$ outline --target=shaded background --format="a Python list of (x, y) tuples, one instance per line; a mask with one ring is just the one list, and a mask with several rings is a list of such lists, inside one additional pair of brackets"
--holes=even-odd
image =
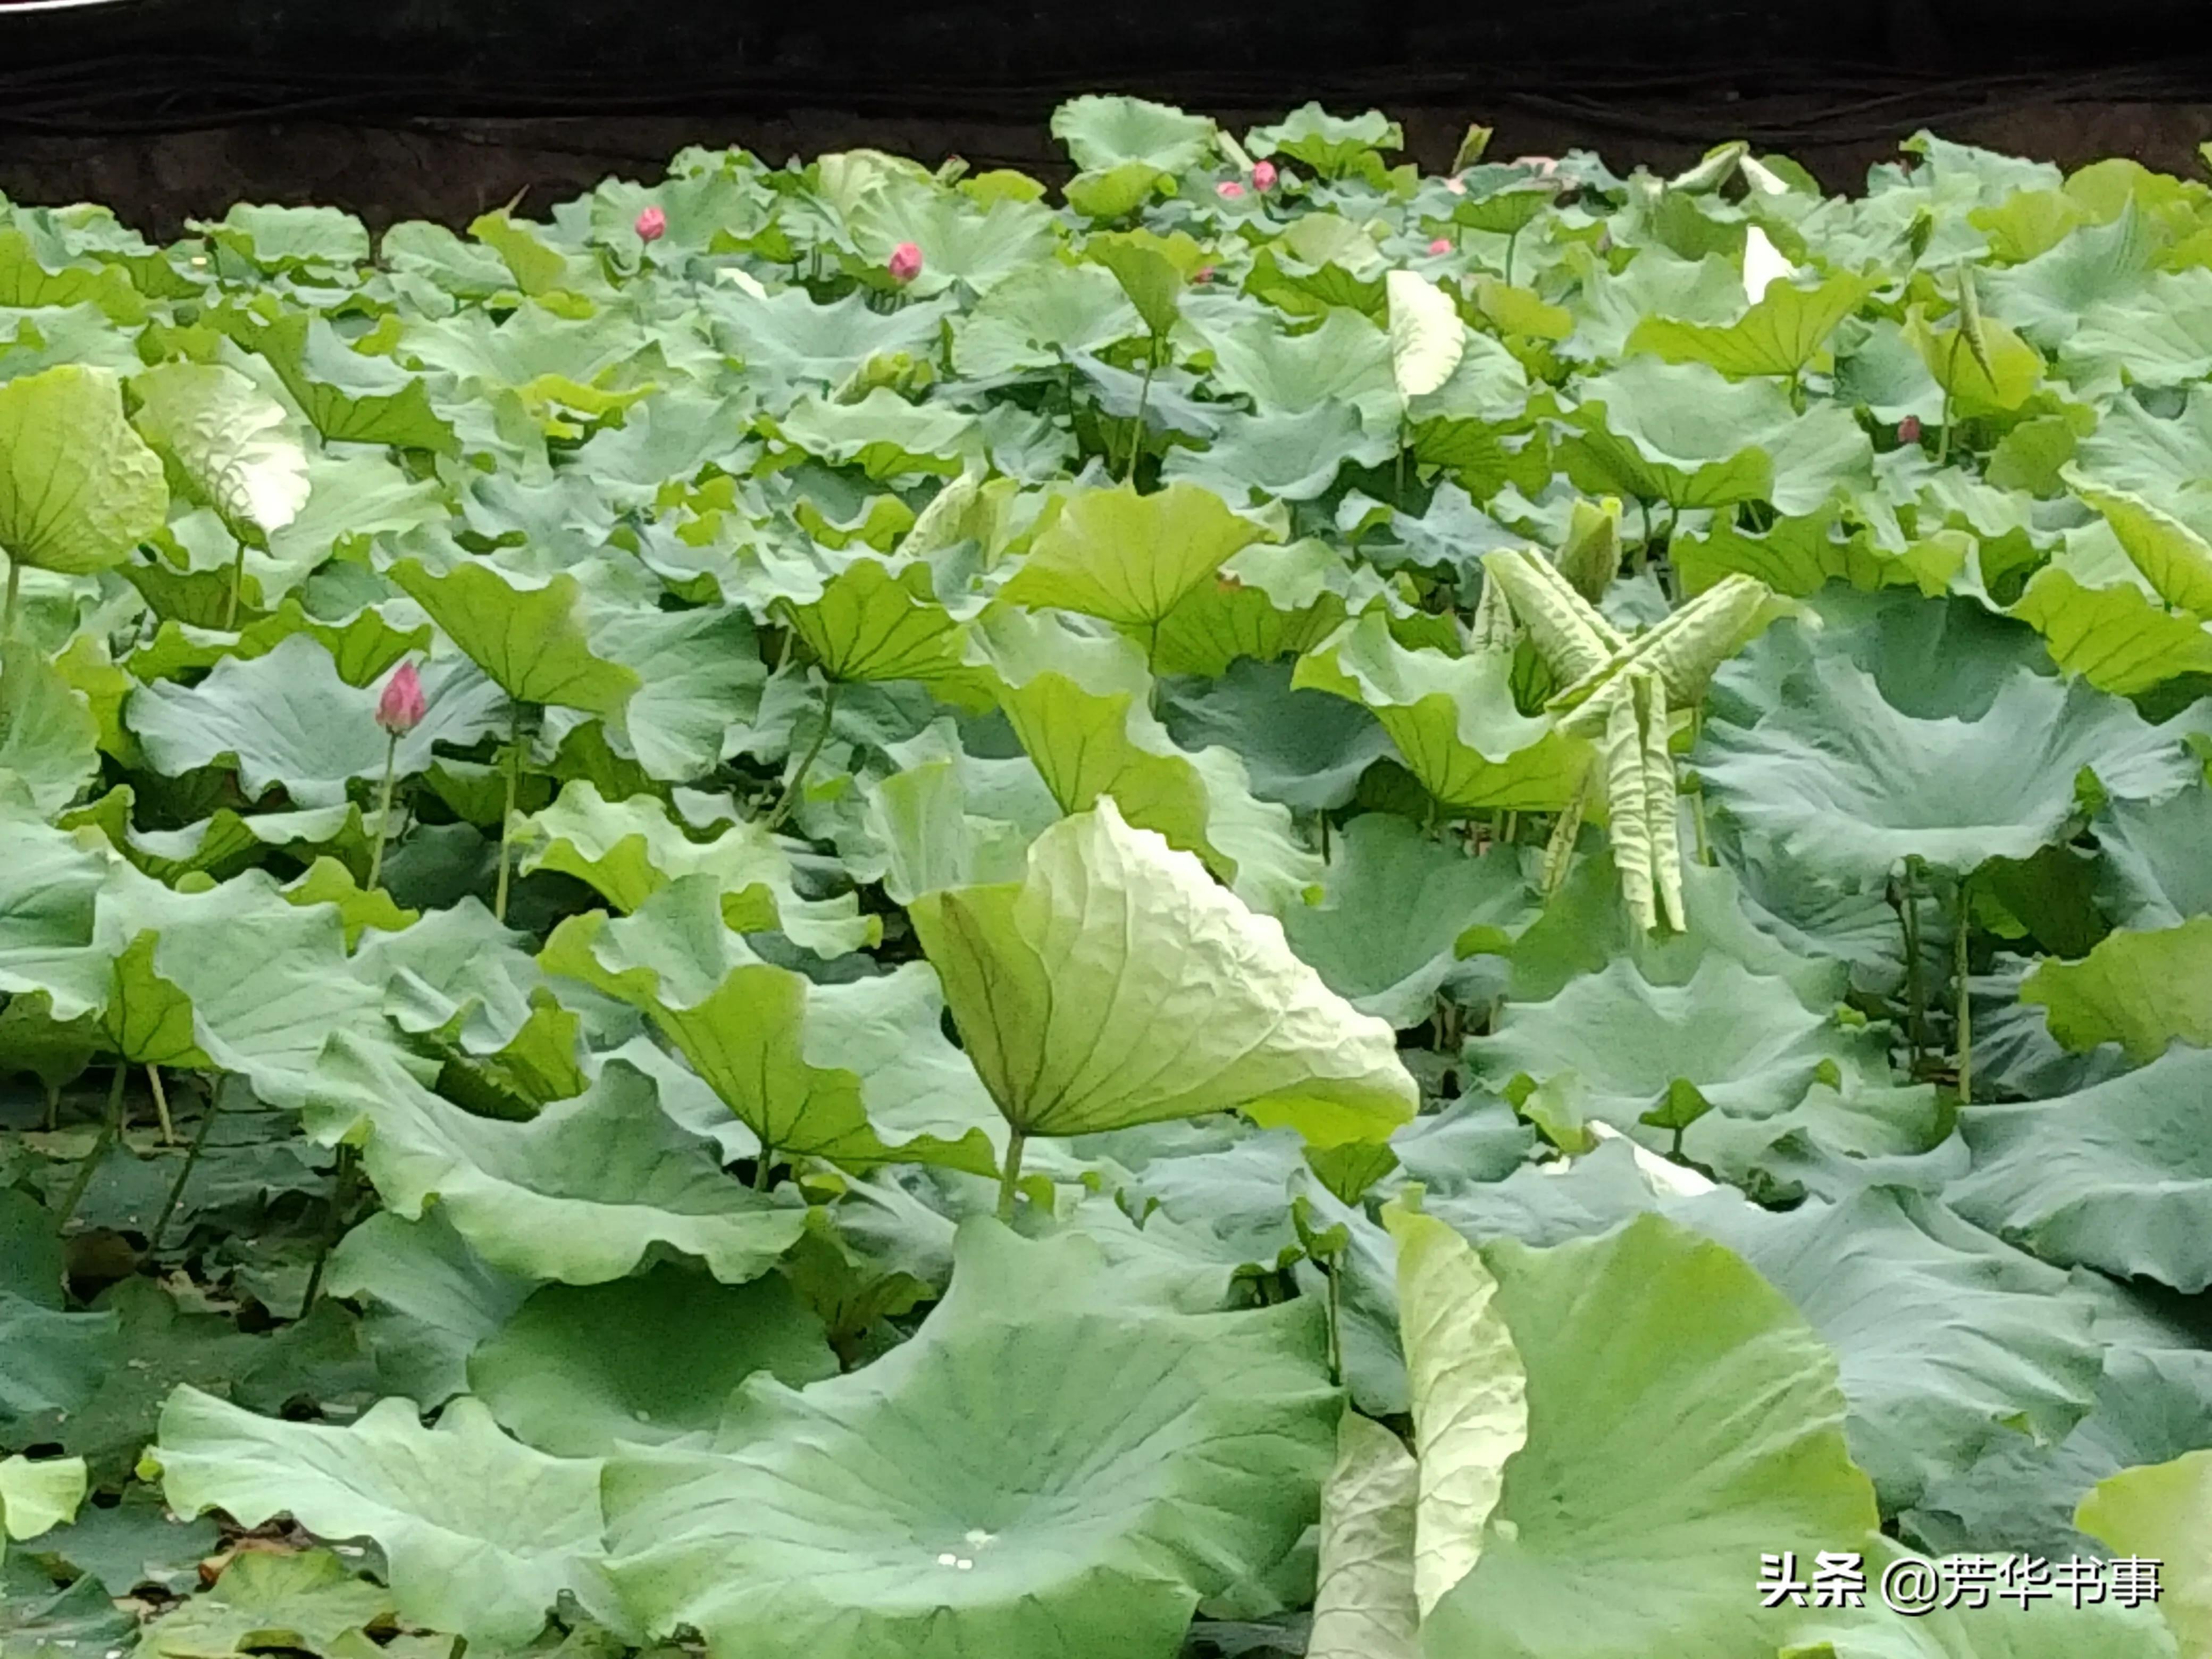
[(2105, 0), (2092, 8), (2041, 0), (1810, 0), (1697, 5), (1649, 0), (1554, 0), (1509, 8), (1474, 0), (1105, 1), (994, 5), (830, 0), (812, 6), (678, 3), (677, 0), (399, 0), (362, 7), (327, 0), (0, 0), (0, 191), (25, 202), (104, 201), (149, 233), (167, 234), (238, 199), (336, 203), (378, 224), (417, 216), (460, 222), (518, 194), (536, 212), (614, 171), (648, 178), (681, 145), (741, 143), (773, 161), (857, 145), (1065, 176), (1045, 125), (1053, 105), (1078, 90), (1133, 91), (1204, 110), (1240, 127), (1315, 96), (1345, 113), (1379, 106), (1405, 122), (1411, 154), (1431, 167), (1445, 164), (1470, 120), (1496, 126), (1498, 155), (1598, 148), (1617, 166), (1677, 167), (1733, 136), (1794, 154), (1832, 187), (1850, 186), (1916, 128), (2069, 164), (2123, 153), (2167, 171), (2197, 171), (2196, 144), (2212, 135), (2212, 56), (2201, 56), (2203, 0)]

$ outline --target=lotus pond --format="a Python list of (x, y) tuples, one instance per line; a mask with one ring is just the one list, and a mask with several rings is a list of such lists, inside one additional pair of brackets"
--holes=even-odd
[[(551, 210), (369, 231), (336, 210), (246, 206), (156, 246), (95, 206), (0, 208), (0, 1647), (9, 1659), (714, 1655), (719, 1659), (2178, 1659), (2212, 1643), (2212, 187), (2113, 160), (2072, 173), (1921, 136), (1848, 197), (1739, 143), (1669, 179), (1571, 156), (1401, 166), (1393, 124), (1308, 109), (1248, 133), (1125, 97), (1061, 108), (1066, 185), (859, 151), (788, 165), (704, 149)], [(1916, 1616), (1881, 1591), (1920, 1573), (1943, 1592)]]

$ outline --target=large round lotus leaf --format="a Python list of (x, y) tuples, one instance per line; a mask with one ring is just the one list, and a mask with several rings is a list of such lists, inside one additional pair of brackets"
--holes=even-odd
[(2078, 807), (2077, 781), (2088, 771), (2110, 799), (2150, 801), (2178, 793), (2202, 772), (2181, 739), (2204, 722), (2191, 713), (2154, 726), (2125, 704), (2078, 682), (2068, 684), (2020, 669), (2001, 682), (1985, 711), (1973, 718), (1915, 716), (1887, 699), (1874, 674), (1832, 653), (1785, 674), (1764, 711), (1748, 723), (1716, 715), (1692, 760), (1711, 801), (1747, 828), (1771, 837), (1785, 855), (1846, 879), (1881, 881), (1907, 855), (1948, 870), (1969, 871), (1991, 857), (2025, 859), (2058, 839)]
[(2163, 1564), (2161, 1608), (2185, 1652), (2198, 1653), (2212, 1644), (2212, 1449), (2198, 1449), (2160, 1465), (2126, 1469), (2102, 1481), (2080, 1505), (2077, 1524), (2118, 1553)]
[(370, 1126), (362, 1162), (389, 1208), (413, 1218), (434, 1202), (487, 1262), (516, 1274), (593, 1285), (626, 1276), (657, 1246), (700, 1258), (718, 1278), (738, 1283), (765, 1273), (799, 1238), (805, 1211), (751, 1192), (724, 1173), (710, 1144), (681, 1128), (661, 1110), (652, 1080), (626, 1063), (610, 1060), (590, 1090), (520, 1124), (476, 1116), (422, 1086), (394, 1060), (342, 1035), (331, 1042), (309, 1103), (309, 1129), (328, 1141)]
[(694, 1626), (715, 1654), (756, 1659), (908, 1659), (917, 1653), (1019, 1655), (1027, 1659), (1173, 1659), (1195, 1602), (1271, 1565), (1313, 1521), (1340, 1408), (1323, 1369), (1323, 1328), (1310, 1301), (1243, 1312), (1207, 1312), (1180, 1280), (1113, 1270), (1100, 1246), (1079, 1234), (1031, 1243), (986, 1220), (961, 1230), (951, 1289), (915, 1338), (859, 1372), (799, 1391), (757, 1380), (740, 1395), (714, 1449), (617, 1454), (605, 1477), (612, 1573), (626, 1602), (655, 1631)]
[[(379, 693), (345, 684), (329, 650), (310, 635), (296, 635), (247, 662), (226, 659), (194, 688), (164, 680), (140, 688), (127, 704), (127, 720), (155, 768), (173, 775), (220, 763), (233, 764), (246, 791), (256, 798), (277, 785), (300, 806), (343, 803), (349, 781), (380, 778), (389, 748), (387, 735), (374, 721)], [(422, 675), (427, 714), (391, 751), (395, 775), (408, 776), (429, 769), (438, 742), (465, 748), (507, 725), (508, 703), (497, 687), (464, 657), (432, 663)]]
[(1462, 963), (1457, 945), (1469, 930), (1481, 929), (1484, 942), (1499, 945), (1537, 914), (1536, 899), (1510, 849), (1471, 859), (1455, 842), (1438, 842), (1402, 817), (1367, 813), (1346, 825), (1328, 870), (1323, 903), (1287, 910), (1283, 923), (1290, 946), (1359, 1012), (1381, 1017), (1401, 1029), (1420, 1024), (1434, 1012), (1436, 994), (1456, 979), (1471, 979), (1482, 971), (1480, 963)]
[(469, 1382), (501, 1424), (526, 1442), (562, 1457), (596, 1456), (614, 1451), (618, 1442), (653, 1443), (716, 1427), (729, 1395), (750, 1375), (763, 1371), (793, 1385), (820, 1380), (838, 1370), (818, 1318), (805, 1308), (786, 1279), (771, 1275), (737, 1286), (664, 1262), (639, 1277), (590, 1286), (553, 1285), (538, 1289), (468, 1360)]
[(1206, 682), (1193, 677), (1166, 683), (1160, 715), (1176, 743), (1188, 750), (1219, 744), (1235, 750), (1245, 761), (1255, 797), (1310, 811), (1332, 810), (1349, 804), (1366, 769), (1391, 751), (1389, 736), (1363, 706), (1319, 692), (1291, 688), (1290, 665), (1245, 658), (1228, 661), (1219, 677)]
[(1057, 823), (1032, 843), (1023, 882), (929, 892), (909, 908), (917, 936), (938, 970), (970, 1058), (1006, 1118), (1021, 1133), (1064, 1136), (1241, 1108), (1266, 1122), (1291, 1122), (1319, 1145), (1381, 1138), (1413, 1114), (1418, 1094), (1385, 1022), (1358, 1014), (1288, 949), (1279, 924), (1252, 913), (1153, 832), (1129, 829), (1109, 796), (1090, 811)]
[(1424, 1652), (1461, 1659), (1648, 1659), (1657, 1652), (1697, 1653), (1700, 1659), (1771, 1659), (1789, 1630), (1790, 1610), (1764, 1611), (1751, 1585), (1760, 1554), (1794, 1550), (1802, 1561), (1871, 1534), (1877, 1521), (1873, 1489), (1848, 1458), (1835, 1359), (1790, 1304), (1738, 1256), (1660, 1218), (1648, 1215), (1609, 1235), (1540, 1251), (1505, 1240), (1483, 1250), (1527, 1377), (1528, 1443), (1506, 1462), (1502, 1492), (1483, 1532), (1479, 1560), (1433, 1609), (1424, 1630)]
[(2141, 1275), (2192, 1294), (2212, 1285), (2212, 1052), (2178, 1046), (2138, 1070), (2056, 1101), (1976, 1108), (1962, 1115), (1960, 1127), (1973, 1153), (1973, 1170), (1947, 1190), (1947, 1199), (1962, 1215), (2056, 1263), (2090, 1265), (2119, 1276)]
[(122, 562), (137, 541), (160, 529), (168, 498), (160, 460), (125, 421), (118, 384), (112, 373), (66, 364), (0, 386), (0, 554), (15, 563), (76, 574), (88, 574)]
[[(1523, 1074), (1540, 1084), (1571, 1073), (1585, 1113), (1664, 1146), (1664, 1132), (1636, 1126), (1639, 1116), (1662, 1105), (1677, 1080), (1692, 1085), (1717, 1114), (1765, 1120), (1788, 1112), (1820, 1081), (1832, 1087), (1886, 1078), (1886, 1042), (1878, 1035), (1845, 1030), (1831, 1018), (1807, 1009), (1784, 979), (1753, 973), (1723, 955), (1707, 955), (1683, 984), (1652, 985), (1626, 959), (1571, 981), (1548, 1002), (1509, 1004), (1493, 1034), (1468, 1044), (1468, 1059), (1497, 1088)], [(1700, 1125), (1691, 1125), (1689, 1146), (1695, 1152)]]
[(2203, 849), (2212, 843), (2212, 788), (2195, 786), (2155, 803), (2115, 802), (2094, 826), (2101, 854), (2096, 870), (2098, 905), (2116, 927), (2147, 930), (2176, 927), (2190, 917), (2212, 913), (2212, 861), (2203, 858)]
[(506, 1437), (481, 1403), (465, 1399), (448, 1407), (434, 1430), (422, 1427), (414, 1401), (387, 1398), (346, 1428), (262, 1418), (188, 1386), (181, 1387), (163, 1408), (156, 1459), (170, 1508), (185, 1516), (218, 1507), (249, 1528), (289, 1512), (304, 1527), (331, 1538), (372, 1537), (383, 1549), (398, 1608), (407, 1620), (489, 1644), (526, 1642), (536, 1635), (562, 1591), (573, 1593), (604, 1618), (616, 1613), (599, 1570), (601, 1522), (597, 1461), (550, 1458)]

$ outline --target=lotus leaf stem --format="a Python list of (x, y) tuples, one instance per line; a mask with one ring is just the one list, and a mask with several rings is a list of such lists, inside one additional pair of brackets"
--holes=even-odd
[(1960, 884), (1956, 929), (1955, 954), (1957, 1050), (1957, 1099), (1961, 1106), (1971, 1104), (1972, 1097), (1972, 1056), (1969, 959), (1970, 912), (1968, 884), (1963, 878)]
[(503, 924), (506, 920), (510, 880), (512, 830), (518, 802), (520, 757), (521, 704), (518, 702), (513, 705), (510, 725), (506, 787), (494, 913), (495, 920)]
[[(387, 842), (394, 787), (396, 754), (398, 733), (395, 731), (390, 734), (380, 796), (380, 805), (372, 860), (368, 877), (367, 890), (372, 891), (378, 889)], [(513, 800), (510, 793), (508, 811), (513, 811)], [(502, 857), (502, 875), (504, 872), (504, 852)]]
[(173, 1120), (158, 1065), (149, 1064), (146, 1068), (151, 1093), (155, 1103), (161, 1142), (165, 1146), (173, 1146), (176, 1142)]
[(997, 1215), (1002, 1222), (1011, 1223), (1014, 1216), (1024, 1152), (1027, 1137), (1022, 1130), (1013, 1129), (1010, 1134), (998, 1197)]
[(118, 1059), (115, 1066), (103, 1126), (90, 1152), (81, 1164), (60, 1207), (56, 1222), (57, 1232), (64, 1231), (82, 1201), (96, 1171), (119, 1136), (123, 1111), (123, 1099), (129, 1071), (128, 1062)]
[(209, 1138), (213, 1125), (222, 1109), (220, 1088), (210, 1088), (207, 1107), (189, 1147), (182, 1167), (171, 1186), (159, 1215), (149, 1236), (147, 1250), (149, 1256), (157, 1249)]
[(783, 823), (795, 806), (812, 765), (819, 755), (830, 734), (842, 682), (833, 679), (827, 682), (821, 723), (811, 744), (766, 822), (767, 829), (775, 830)]

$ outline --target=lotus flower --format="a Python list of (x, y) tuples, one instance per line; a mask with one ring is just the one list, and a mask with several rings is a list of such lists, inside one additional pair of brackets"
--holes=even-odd
[(1278, 181), (1278, 169), (1271, 161), (1261, 160), (1255, 164), (1250, 175), (1253, 186), (1263, 193), (1272, 189)]
[(648, 243), (659, 240), (666, 234), (667, 221), (665, 210), (657, 205), (651, 205), (641, 211), (635, 223), (635, 232), (642, 241)]
[(1922, 422), (1916, 416), (1907, 415), (1899, 422), (1897, 432), (1898, 441), (1902, 445), (1920, 443), (1922, 434)]
[(1443, 255), (1451, 252), (1453, 245), (1449, 238), (1445, 236), (1438, 236), (1431, 240), (1428, 246), (1428, 252), (1432, 255)]
[(1244, 186), (1235, 179), (1220, 181), (1217, 185), (1217, 193), (1224, 199), (1234, 199), (1242, 198), (1245, 194)]
[(1194, 284), (1205, 284), (1212, 283), (1215, 276), (1215, 268), (1208, 264), (1198, 268), (1193, 271), (1190, 280)]
[(417, 670), (411, 661), (403, 662), (387, 681), (380, 697), (374, 717), (378, 725), (396, 738), (411, 732), (423, 719), (426, 710), (426, 700)]
[(921, 271), (924, 261), (921, 251), (915, 242), (907, 241), (897, 244), (889, 257), (886, 268), (893, 280), (902, 284), (912, 282)]
[(1456, 195), (1462, 195), (1466, 193), (1467, 186), (1463, 178), (1455, 174), (1443, 179), (1444, 187), (1450, 192)]

